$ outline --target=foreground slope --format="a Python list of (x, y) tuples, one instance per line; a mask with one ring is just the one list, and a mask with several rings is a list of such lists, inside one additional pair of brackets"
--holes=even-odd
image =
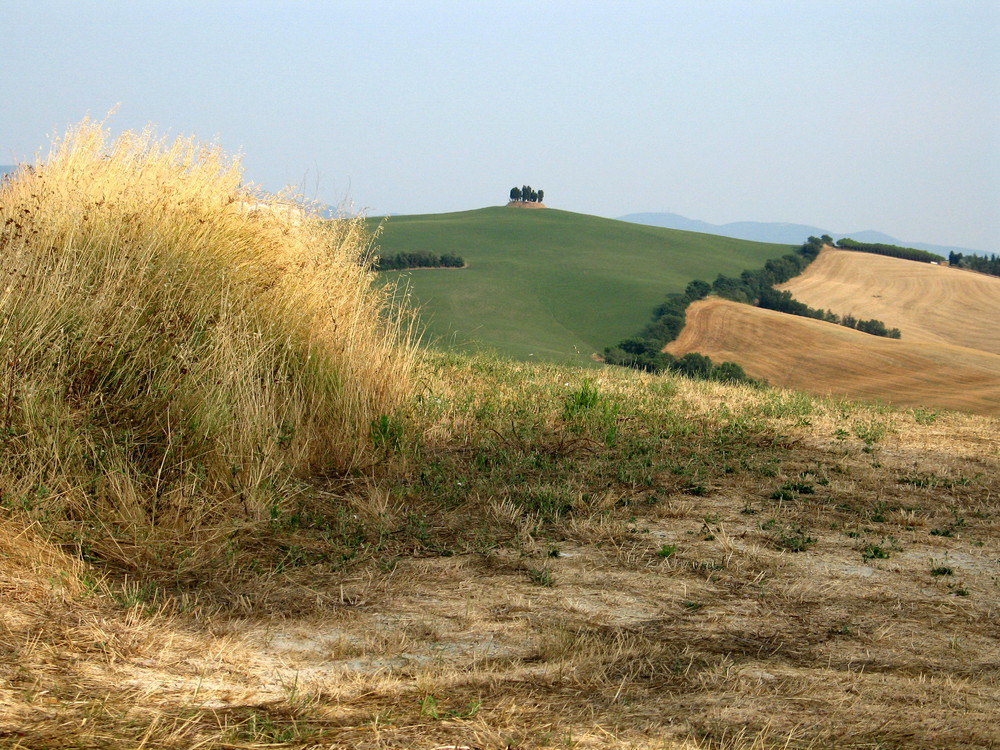
[(772, 384), (818, 394), (837, 394), (855, 398), (878, 399), (901, 405), (938, 407), (1000, 416), (1000, 355), (942, 343), (921, 343), (877, 337), (830, 323), (767, 310), (712, 297), (690, 305), (682, 334), (666, 350), (678, 356), (693, 351), (723, 360), (738, 361), (751, 376), (764, 378)]
[(647, 325), (653, 309), (669, 292), (679, 292), (695, 277), (711, 281), (719, 273), (734, 275), (789, 252), (789, 247), (652, 227), (551, 209), (529, 211), (515, 208), (496, 207), (456, 213), (389, 217), (378, 241), (382, 255), (411, 251), (460, 254), (468, 264), (467, 269), (422, 269), (406, 273), (431, 341), (470, 349), (478, 342), (517, 359), (545, 359), (588, 363), (592, 354)]
[(829, 309), (840, 315), (852, 314), (860, 318), (875, 318), (901, 330), (904, 341), (951, 344), (1000, 354), (1000, 278), (965, 270), (864, 253), (826, 248), (803, 274), (778, 287), (791, 292), (795, 298), (813, 307)]
[(596, 371), (440, 356), (418, 375), (425, 393), (399, 421), (398, 439), (375, 468), (341, 484), (302, 485), (290, 510), (276, 509), (264, 531), (233, 533), (211, 568), (116, 569), (89, 549), (51, 543), (22, 525), (24, 508), (4, 508), (0, 525), (0, 748), (245, 748), (572, 748), (638, 750), (758, 750), (831, 747), (924, 749), (994, 747), (1000, 716), (996, 599), (1000, 554), (1000, 462), (997, 419), (953, 413), (939, 415), (640, 374), (615, 367)]

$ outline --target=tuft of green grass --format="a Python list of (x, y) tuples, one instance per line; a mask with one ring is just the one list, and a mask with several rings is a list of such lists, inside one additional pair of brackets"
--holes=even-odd
[(590, 380), (585, 380), (580, 389), (571, 393), (566, 399), (563, 412), (566, 419), (572, 419), (596, 407), (600, 399), (599, 393)]
[(880, 559), (887, 559), (891, 556), (888, 548), (880, 544), (868, 543), (862, 548), (861, 552), (863, 560)]
[(774, 544), (777, 548), (793, 552), (802, 552), (807, 550), (816, 544), (817, 540), (815, 538), (808, 535), (799, 527), (784, 530), (775, 535), (773, 539)]
[(531, 568), (526, 571), (530, 581), (536, 585), (544, 587), (553, 587), (555, 582), (551, 570), (546, 567), (540, 568)]

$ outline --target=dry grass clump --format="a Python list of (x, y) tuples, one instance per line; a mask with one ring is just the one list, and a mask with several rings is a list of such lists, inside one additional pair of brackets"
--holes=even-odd
[(365, 262), (369, 244), (359, 221), (324, 222), (289, 199), (262, 196), (241, 185), (239, 162), (191, 139), (159, 140), (149, 131), (110, 138), (103, 125), (85, 120), (55, 144), (44, 162), (23, 167), (0, 187), (0, 347), (4, 371), (0, 380), (0, 502), (9, 509), (30, 514), (102, 556), (135, 566), (155, 541), (179, 543), (175, 551), (196, 559), (197, 544), (265, 518), (283, 505), (294, 479), (331, 469), (344, 470), (364, 457), (370, 423), (395, 409), (406, 392), (414, 351), (405, 339), (398, 314), (387, 313), (390, 291), (375, 285)]

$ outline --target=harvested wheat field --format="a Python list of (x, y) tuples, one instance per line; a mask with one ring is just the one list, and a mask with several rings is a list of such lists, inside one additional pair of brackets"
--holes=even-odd
[(665, 349), (678, 356), (694, 350), (718, 360), (738, 361), (752, 377), (764, 378), (772, 384), (822, 395), (835, 394), (855, 398), (880, 399), (897, 405), (952, 409), (990, 415), (1000, 415), (1000, 355), (942, 343), (921, 343), (877, 337), (831, 323), (771, 311), (714, 297), (693, 303), (687, 311), (686, 324), (680, 336)]
[(904, 341), (951, 344), (1000, 354), (1000, 278), (967, 270), (826, 247), (803, 274), (777, 287), (790, 292), (798, 300), (812, 307), (831, 310), (839, 315), (851, 314), (860, 318), (875, 318), (881, 320), (890, 328), (900, 328)]

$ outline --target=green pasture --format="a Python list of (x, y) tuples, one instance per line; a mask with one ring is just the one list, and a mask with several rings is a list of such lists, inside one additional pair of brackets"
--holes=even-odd
[(411, 251), (460, 254), (469, 266), (464, 269), (420, 269), (386, 273), (387, 277), (403, 277), (420, 309), (425, 341), (435, 346), (468, 350), (487, 348), (512, 358), (589, 363), (593, 354), (642, 328), (667, 293), (681, 291), (695, 277), (711, 282), (717, 274), (735, 275), (791, 251), (790, 247), (642, 225), (552, 209), (493, 207), (461, 212), (368, 219), (372, 227), (383, 225), (377, 243), (381, 254)]

